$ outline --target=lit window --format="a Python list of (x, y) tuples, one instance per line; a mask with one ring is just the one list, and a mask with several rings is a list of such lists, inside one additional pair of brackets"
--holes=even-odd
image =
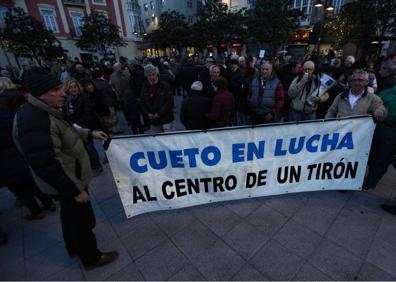
[(93, 4), (100, 5), (106, 5), (106, 0), (93, 0)]
[(140, 16), (136, 15), (132, 13), (130, 13), (128, 14), (132, 30), (132, 33), (138, 32), (138, 34), (141, 30), (140, 23)]
[(55, 33), (59, 33), (59, 29), (56, 21), (55, 12), (53, 9), (40, 9), (41, 14), (43, 17), (46, 29), (51, 31)]
[(341, 9), (344, 4), (344, 0), (333, 0), (334, 14), (335, 15), (339, 13)]
[(297, 9), (303, 12), (304, 16), (301, 17), (301, 21), (305, 21), (309, 20), (309, 18), (312, 12), (312, 1), (314, 0), (294, 0), (293, 7), (295, 9)]
[(83, 18), (84, 16), (82, 12), (76, 12), (72, 11), (74, 12), (70, 12), (70, 14), (74, 27), (76, 36), (81, 36), (81, 32), (83, 25)]
[(146, 2), (144, 5), (144, 10), (147, 11), (148, 11), (148, 4)]

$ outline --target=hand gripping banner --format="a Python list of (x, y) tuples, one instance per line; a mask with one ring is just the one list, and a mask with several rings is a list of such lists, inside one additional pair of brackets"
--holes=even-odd
[(338, 120), (321, 120), (299, 123), (274, 124), (254, 127), (240, 127), (205, 131), (179, 132), (168, 134), (121, 137), (112, 140), (107, 155), (126, 214), (128, 218), (144, 213), (153, 211), (186, 207), (214, 202), (299, 192), (326, 190), (360, 190), (363, 182), (375, 126), (371, 117), (361, 116)]

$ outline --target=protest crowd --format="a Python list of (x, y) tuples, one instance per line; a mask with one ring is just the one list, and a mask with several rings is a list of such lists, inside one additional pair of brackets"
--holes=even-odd
[[(30, 213), (24, 218), (29, 221), (43, 219), (48, 212), (55, 212), (59, 204), (63, 238), (69, 255), (79, 257), (87, 270), (114, 262), (118, 257), (117, 251), (101, 251), (92, 230), (95, 226), (95, 216), (90, 203), (88, 187), (92, 177), (100, 175), (107, 160), (100, 158), (94, 139), (101, 140), (106, 150), (112, 136), (123, 134), (120, 129), (118, 116), (123, 114), (134, 135), (170, 132), (174, 130), (174, 96), (180, 96), (182, 100), (180, 119), (186, 130), (202, 130), (238, 126), (251, 126), (274, 123), (299, 122), (319, 119), (344, 118), (359, 115), (371, 115), (376, 124), (363, 190), (374, 189), (386, 172), (389, 165), (396, 166), (396, 54), (375, 61), (357, 60), (352, 56), (341, 58), (334, 55), (312, 57), (300, 62), (288, 55), (272, 60), (267, 60), (236, 55), (212, 57), (192, 57), (183, 60), (175, 57), (132, 59), (121, 57), (118, 62), (103, 59), (94, 65), (84, 65), (77, 59), (65, 62), (46, 62), (40, 67), (26, 65), (20, 73), (6, 68), (1, 70), (0, 85), (0, 187), (7, 187), (15, 196), (15, 207), (26, 206)], [(0, 246), (7, 243), (7, 232), (0, 223)], [(382, 209), (396, 215), (396, 205), (384, 205)]]

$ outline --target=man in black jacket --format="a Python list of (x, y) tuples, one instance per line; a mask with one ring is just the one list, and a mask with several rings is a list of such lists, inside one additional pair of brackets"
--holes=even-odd
[(173, 98), (173, 94), (168, 84), (159, 80), (159, 72), (158, 68), (152, 65), (147, 65), (145, 68), (145, 73), (147, 80), (142, 89), (141, 100), (140, 104), (143, 115), (150, 120), (151, 126), (151, 130), (155, 133), (168, 132), (173, 130), (173, 126), (172, 123), (174, 119), (173, 112), (174, 101)]
[(237, 126), (247, 125), (251, 125), (251, 119), (249, 106), (248, 106), (245, 88), (245, 82), (244, 75), (239, 68), (239, 61), (236, 59), (231, 59), (229, 63), (229, 67), (227, 70), (227, 77), (229, 85), (229, 91), (233, 94), (235, 101), (235, 105), (237, 113)]
[[(119, 102), (117, 99), (117, 96), (111, 86), (105, 78), (104, 73), (98, 70), (94, 70), (92, 74), (94, 80), (93, 80), (96, 90), (100, 93), (106, 97), (106, 101), (110, 111), (110, 116), (116, 116), (117, 107)], [(115, 134), (119, 134), (123, 132), (118, 129), (117, 124), (115, 126), (111, 128), (111, 133)]]
[(378, 94), (385, 90), (389, 88), (391, 88), (396, 85), (396, 63), (390, 60), (387, 60), (382, 64), (380, 69), (379, 72), (378, 87), (377, 92)]
[(201, 81), (196, 81), (191, 85), (190, 95), (184, 98), (182, 104), (180, 114), (180, 120), (187, 130), (202, 130), (210, 128), (210, 121), (205, 117), (206, 113), (210, 112), (212, 103), (211, 102), (211, 98), (204, 96), (203, 89), (203, 85)]
[(26, 160), (40, 189), (50, 195), (59, 200), (61, 208), (60, 214), (63, 236), (67, 250), (70, 256), (78, 256), (87, 270), (95, 268), (112, 262), (119, 257), (116, 251), (103, 253), (98, 249), (95, 235), (92, 231), (96, 223), (88, 192), (88, 185), (92, 177), (92, 171), (88, 154), (83, 143), (92, 138), (107, 140), (107, 135), (103, 132), (79, 128), (75, 128), (65, 120), (61, 110), (64, 105), (66, 95), (60, 81), (39, 69), (34, 69), (31, 73), (26, 75), (24, 82), (30, 92), (27, 103), (18, 110), (14, 120), (13, 135), (16, 146)]

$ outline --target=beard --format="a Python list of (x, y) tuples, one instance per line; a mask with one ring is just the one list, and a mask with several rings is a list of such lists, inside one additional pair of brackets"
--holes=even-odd
[(148, 81), (150, 85), (154, 85), (158, 83), (159, 79), (158, 78), (156, 79), (152, 81), (153, 80), (148, 80)]

